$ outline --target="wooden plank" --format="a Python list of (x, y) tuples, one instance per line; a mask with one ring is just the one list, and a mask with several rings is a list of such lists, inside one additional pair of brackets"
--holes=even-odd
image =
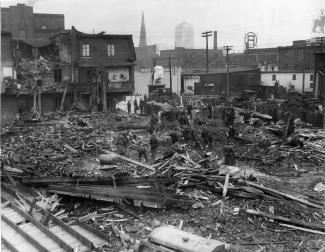
[[(25, 232), (18, 226), (13, 223), (7, 218), (5, 216), (1, 216), (3, 222), (5, 223), (11, 228), (18, 234), (25, 239), (25, 240), (39, 251), (50, 251), (42, 245), (29, 234)], [(16, 247), (17, 247), (17, 244), (11, 244)], [(2, 230), (2, 232), (5, 232), (5, 230)], [(17, 242), (17, 239), (15, 239), (15, 242)]]
[[(77, 238), (81, 243), (85, 245), (89, 248), (91, 249), (94, 246), (92, 242), (85, 237), (80, 234), (67, 225), (62, 221), (49, 212), (42, 208), (36, 205), (35, 204), (35, 208), (40, 209), (41, 209), (42, 213), (45, 214), (49, 214), (49, 217), (51, 221), (65, 230), (65, 231), (69, 233), (73, 236)], [(20, 210), (16, 211), (27, 219), (25, 216), (23, 216), (26, 215), (30, 217), (29, 215), (18, 208), (11, 204), (13, 206), (14, 210)], [(32, 204), (32, 201), (26, 198), (25, 197), (25, 201), (29, 204)], [(45, 228), (47, 228), (46, 227), (38, 222), (36, 222), (40, 225)], [(25, 215), (21, 214), (19, 211), (21, 211)], [(49, 232), (51, 231), (47, 229)], [(52, 233), (51, 233), (51, 234), (55, 235)], [(70, 247), (70, 248), (74, 249), (71, 247)]]
[(37, 237), (37, 240), (42, 244), (46, 246), (50, 251), (55, 250), (61, 248), (59, 244), (54, 241), (35, 226), (31, 223), (29, 222), (21, 225), (20, 224), (21, 229), (27, 233), (28, 233), (34, 237)]
[(316, 234), (325, 235), (325, 232), (323, 232), (315, 230), (308, 229), (300, 227), (287, 224), (280, 223), (279, 225), (287, 227), (298, 230), (302, 231)]
[(100, 247), (105, 244), (109, 241), (108, 235), (106, 235), (98, 230), (84, 223), (79, 223), (76, 225), (72, 225), (71, 228), (72, 228), (79, 233), (85, 236), (93, 243), (95, 248)]
[(259, 185), (255, 183), (249, 181), (245, 181), (245, 183), (249, 185), (259, 189), (263, 191), (264, 192), (266, 192), (278, 195), (291, 200), (298, 202), (302, 204), (316, 208), (324, 208), (324, 206), (323, 206), (309, 202), (310, 201), (300, 198), (298, 198), (288, 194), (280, 192), (280, 191), (270, 188)]
[(58, 236), (59, 238), (64, 239), (64, 241), (70, 245), (70, 246), (74, 248), (78, 246), (80, 249), (81, 250), (91, 250), (90, 248), (85, 245), (81, 243), (81, 241), (77, 239), (78, 238), (74, 236), (67, 232), (61, 227), (57, 225), (54, 225), (50, 227), (50, 230)]
[[(8, 241), (2, 234), (1, 237), (1, 242), (12, 252), (18, 252), (20, 251), (16, 249), (13, 244)], [(4, 230), (1, 231), (4, 232)]]
[(227, 173), (225, 179), (225, 183), (223, 187), (223, 200), (225, 200), (228, 188), (229, 181), (229, 177), (230, 177), (229, 173)]
[(22, 210), (15, 206), (16, 205), (11, 204), (11, 207), (21, 215), (28, 220), (42, 231), (54, 241), (67, 250), (73, 252), (74, 250), (71, 246), (64, 241), (58, 237), (47, 228), (39, 222), (29, 215)]
[(270, 213), (266, 213), (259, 211), (257, 211), (252, 209), (248, 209), (245, 211), (249, 214), (250, 214), (263, 217), (270, 219), (275, 220), (289, 224), (294, 224), (294, 225), (310, 229), (315, 230), (319, 230), (325, 232), (325, 225), (316, 224), (303, 221), (294, 219), (290, 219), (285, 217), (275, 215)]
[(77, 238), (82, 243), (86, 246), (91, 249), (95, 247), (94, 246), (92, 242), (84, 236), (79, 233), (73, 229), (69, 226), (68, 226), (62, 221), (54, 216), (55, 215), (50, 214), (49, 216), (51, 221), (62, 228), (63, 229), (67, 232), (71, 234), (73, 236)]
[(108, 154), (113, 155), (121, 159), (137, 165), (143, 167), (152, 171), (155, 171), (155, 168), (149, 165), (144, 164), (135, 160), (128, 158), (124, 156), (120, 155), (119, 154), (108, 151), (105, 150), (104, 152)]

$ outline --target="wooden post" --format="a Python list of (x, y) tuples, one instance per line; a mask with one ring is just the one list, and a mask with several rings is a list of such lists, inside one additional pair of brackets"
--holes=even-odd
[(67, 82), (65, 87), (61, 102), (60, 107), (60, 112), (63, 112), (64, 108), (65, 97), (66, 97), (67, 92), (69, 83)]
[(105, 82), (102, 77), (102, 85), (103, 101), (103, 112), (106, 113), (107, 113), (107, 83), (105, 83)]
[(41, 115), (42, 110), (41, 101), (41, 94), (42, 90), (41, 92), (41, 87), (38, 87), (38, 107), (39, 111), (38, 112), (40, 117)]
[(33, 96), (33, 113), (35, 114), (36, 113), (37, 101), (37, 91), (38, 90), (34, 89)]

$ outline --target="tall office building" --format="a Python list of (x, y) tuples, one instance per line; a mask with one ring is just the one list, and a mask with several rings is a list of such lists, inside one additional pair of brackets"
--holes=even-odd
[(177, 25), (175, 29), (175, 47), (181, 47), (188, 48), (190, 49), (194, 47), (194, 31), (193, 26), (188, 23), (184, 22), (181, 22), (183, 23)]

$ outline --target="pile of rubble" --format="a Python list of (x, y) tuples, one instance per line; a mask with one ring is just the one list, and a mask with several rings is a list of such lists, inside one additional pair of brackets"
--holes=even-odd
[[(171, 145), (168, 131), (159, 132), (158, 137), (166, 148), (160, 150), (157, 158), (152, 164), (136, 161), (136, 155), (124, 156), (116, 154), (114, 139), (118, 130), (132, 130), (138, 134), (137, 139), (133, 141), (133, 145), (149, 147), (148, 134), (149, 118), (119, 112), (119, 114), (107, 114), (55, 113), (49, 114), (41, 121), (38, 117), (32, 120), (18, 121), (2, 133), (1, 154), (2, 181), (11, 184), (19, 184), (26, 188), (35, 188), (39, 192), (45, 190), (48, 198), (59, 195), (51, 204), (51, 212), (58, 218), (68, 224), (83, 222), (95, 227), (111, 237), (116, 236), (124, 248), (134, 248), (134, 242), (147, 237), (151, 231), (163, 224), (176, 226), (180, 229), (206, 237), (215, 238), (222, 242), (247, 246), (278, 244), (282, 246), (286, 238), (280, 239), (274, 230), (301, 230), (300, 237), (309, 232), (315, 240), (325, 234), (324, 197), (319, 193), (310, 194), (269, 182), (255, 173), (241, 167), (225, 165), (223, 155), (220, 149), (210, 149), (203, 146), (198, 149), (182, 141)], [(285, 159), (294, 154), (296, 159), (308, 156), (313, 163), (320, 163), (325, 157), (324, 153), (325, 136), (324, 131), (299, 128), (295, 133), (304, 143), (303, 147), (288, 146), (283, 138), (278, 136), (284, 126), (276, 126), (265, 123), (260, 127), (238, 123), (239, 134), (233, 139), (227, 140), (233, 144), (236, 156), (240, 159), (237, 163), (247, 160), (254, 160), (266, 165), (273, 165), (276, 160)], [(303, 167), (297, 166), (293, 168), (300, 174), (304, 173)], [(266, 226), (273, 237), (264, 236)], [(215, 124), (210, 129), (220, 130), (220, 124)], [(266, 116), (257, 114), (256, 117), (267, 120)], [(181, 128), (175, 130), (181, 136)], [(253, 229), (247, 233), (242, 231), (247, 229)]]

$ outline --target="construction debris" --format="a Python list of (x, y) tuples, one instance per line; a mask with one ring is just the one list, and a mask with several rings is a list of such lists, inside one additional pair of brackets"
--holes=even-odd
[[(102, 233), (111, 240), (115, 242), (114, 247), (135, 248), (135, 244), (140, 244), (139, 248), (147, 248), (156, 249), (157, 241), (150, 241), (150, 232), (168, 225), (181, 227), (185, 232), (178, 230), (173, 237), (184, 237), (175, 243), (171, 239), (163, 244), (165, 251), (175, 250), (176, 243), (180, 251), (191, 244), (192, 236), (187, 240), (188, 233), (199, 235), (193, 241), (201, 241), (205, 237), (209, 237), (212, 245), (216, 239), (222, 243), (238, 244), (254, 248), (259, 244), (267, 246), (281, 246), (290, 241), (286, 248), (291, 248), (298, 245), (292, 234), (302, 239), (307, 235), (314, 236), (321, 235), (325, 232), (324, 228), (325, 218), (323, 214), (325, 203), (320, 180), (310, 186), (314, 189), (309, 194), (299, 182), (293, 185), (287, 181), (280, 184), (280, 178), (301, 179), (321, 167), (325, 158), (325, 133), (321, 130), (298, 127), (290, 139), (284, 139), (285, 123), (275, 125), (270, 122), (270, 116), (260, 113), (253, 113), (261, 124), (258, 128), (252, 123), (243, 125), (237, 117), (235, 124), (236, 131), (233, 137), (226, 135), (227, 130), (222, 123), (209, 120), (197, 125), (190, 135), (189, 139), (182, 139), (184, 127), (174, 121), (169, 126), (166, 121), (157, 126), (155, 134), (159, 142), (158, 152), (150, 160), (140, 161), (138, 150), (139, 146), (146, 152), (150, 152), (150, 118), (131, 115), (122, 112), (103, 114), (98, 113), (86, 114), (74, 111), (67, 113), (54, 113), (34, 122), (20, 118), (3, 133), (1, 164), (2, 182), (21, 187), (27, 192), (32, 188), (36, 191), (30, 202), (21, 197), (13, 201), (25, 211), (34, 213), (40, 204), (61, 222), (72, 225), (86, 225)], [(116, 138), (122, 133), (128, 139), (129, 147), (124, 155), (117, 154)], [(232, 146), (232, 160), (230, 166), (224, 153), (224, 146)], [(202, 138), (202, 132), (207, 129), (207, 137), (211, 137), (213, 144), (205, 144)], [(47, 223), (48, 217), (43, 216), (42, 223)], [(236, 110), (238, 114), (244, 114), (245, 110)], [(177, 136), (173, 141), (171, 133)], [(279, 232), (285, 237), (278, 237)], [(32, 206), (34, 197), (36, 203)]]

